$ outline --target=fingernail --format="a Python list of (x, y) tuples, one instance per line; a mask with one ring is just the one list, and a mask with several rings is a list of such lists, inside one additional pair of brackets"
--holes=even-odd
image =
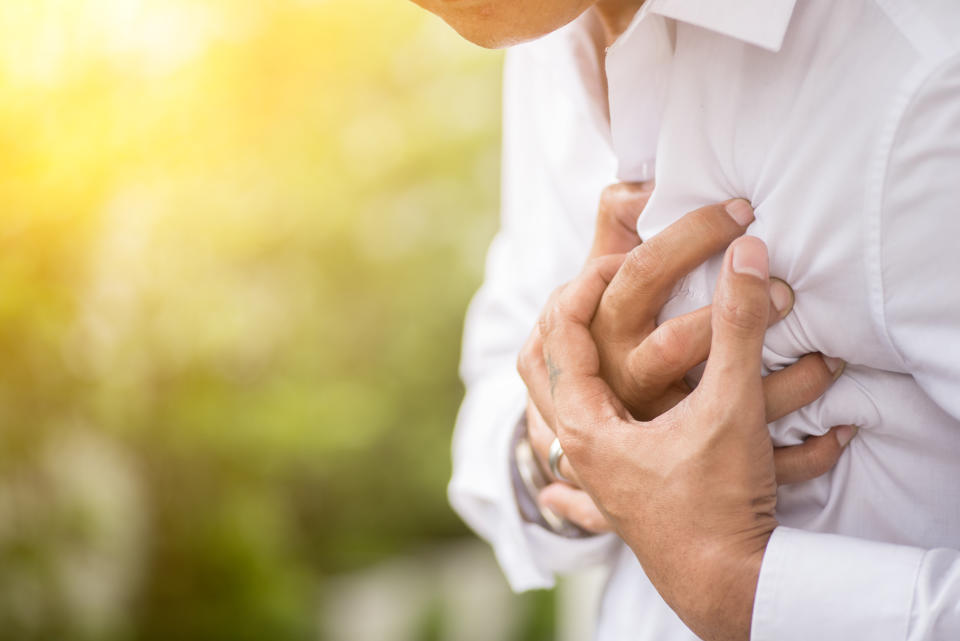
[(842, 374), (846, 366), (846, 362), (840, 358), (823, 356), (823, 359), (830, 372), (833, 374), (834, 380), (838, 379)]
[(549, 499), (538, 497), (537, 501), (541, 509), (549, 511), (555, 514), (557, 510), (557, 506)]
[(795, 300), (795, 294), (791, 287), (784, 281), (774, 277), (770, 279), (770, 297), (772, 302), (778, 313), (780, 318), (785, 317), (792, 310)]
[(851, 426), (847, 425), (836, 428), (834, 431), (836, 438), (841, 448), (845, 447), (853, 438), (859, 429), (855, 426)]
[(560, 529), (564, 526), (565, 521), (558, 513), (555, 507), (544, 502), (542, 500), (539, 504), (541, 515), (546, 522), (548, 526), (556, 531)]
[(768, 277), (768, 260), (766, 250), (762, 241), (754, 237), (747, 236), (739, 239), (733, 244), (732, 265), (733, 271), (739, 274), (751, 275), (764, 280)]
[(755, 218), (753, 209), (748, 201), (741, 199), (735, 199), (726, 204), (725, 210), (738, 225), (745, 227), (749, 225)]

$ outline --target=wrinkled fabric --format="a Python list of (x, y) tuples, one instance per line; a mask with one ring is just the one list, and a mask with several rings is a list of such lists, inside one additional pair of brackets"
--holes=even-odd
[[(596, 638), (602, 641), (695, 639), (656, 593), (630, 551), (611, 536), (568, 541), (520, 521), (509, 480), (507, 446), (527, 399), (513, 362), (551, 290), (577, 273), (588, 250), (600, 190), (614, 180), (656, 180), (656, 188), (637, 226), (647, 239), (693, 208), (739, 196), (752, 201), (757, 217), (746, 233), (761, 237), (770, 248), (771, 272), (794, 286), (797, 304), (789, 317), (768, 330), (763, 356), (765, 372), (775, 371), (814, 351), (842, 358), (850, 365), (823, 398), (769, 426), (776, 445), (791, 445), (843, 423), (861, 427), (831, 474), (779, 490), (778, 529), (765, 555), (754, 611), (753, 640), (880, 640), (960, 639), (960, 435), (960, 214), (960, 4), (952, 0), (650, 0), (607, 54), (608, 95), (598, 80), (594, 20), (589, 14), (545, 38), (509, 51), (506, 64), (502, 228), (490, 250), (485, 281), (467, 316), (462, 372), (468, 390), (455, 433), (451, 502), (464, 519), (492, 544), (511, 586), (519, 590), (552, 585), (555, 573), (604, 562), (612, 572), (600, 606)], [(719, 256), (695, 270), (676, 287), (660, 316), (661, 321), (710, 303), (720, 266)]]

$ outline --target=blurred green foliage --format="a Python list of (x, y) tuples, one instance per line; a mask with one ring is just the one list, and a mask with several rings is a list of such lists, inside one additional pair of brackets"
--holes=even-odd
[(37, 0), (0, 5), (0, 507), (0, 628), (3, 639), (313, 639), (323, 578), (426, 543), (466, 533), (445, 502), (450, 432), (461, 392), (455, 373), (463, 309), (480, 276), (483, 253), (496, 225), (500, 55), (470, 47), (435, 19), (403, 0), (180, 0)]

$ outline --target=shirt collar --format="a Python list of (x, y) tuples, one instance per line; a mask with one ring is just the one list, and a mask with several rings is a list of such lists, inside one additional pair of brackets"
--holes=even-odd
[(648, 0), (649, 11), (738, 39), (774, 52), (779, 51), (782, 44), (797, 0)]

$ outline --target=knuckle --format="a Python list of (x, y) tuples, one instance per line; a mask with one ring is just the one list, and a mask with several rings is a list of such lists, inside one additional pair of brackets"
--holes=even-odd
[(642, 183), (616, 182), (605, 186), (601, 192), (600, 199), (600, 210), (615, 208), (624, 203), (635, 203), (645, 199), (648, 192), (643, 189)]
[(602, 355), (613, 349), (619, 349), (621, 343), (627, 340), (633, 333), (632, 328), (636, 325), (635, 320), (630, 315), (622, 313), (623, 305), (630, 302), (622, 287), (610, 287), (604, 293), (590, 324), (590, 330), (597, 344), (598, 349)]
[(563, 302), (563, 293), (565, 289), (565, 285), (555, 289), (550, 296), (537, 322), (537, 332), (541, 341), (549, 336), (554, 329), (558, 320), (558, 311)]
[(616, 383), (612, 386), (616, 393), (629, 405), (635, 408), (662, 393), (665, 387), (664, 380), (666, 366), (657, 361), (655, 354), (638, 350), (632, 353), (628, 358), (624, 375), (615, 379)]
[(622, 194), (625, 186), (623, 183), (612, 183), (603, 188), (600, 196), (599, 205), (599, 213), (601, 216), (608, 217), (610, 213), (616, 206), (622, 198)]
[[(588, 462), (596, 452), (595, 448), (598, 442), (598, 434), (602, 434), (607, 426), (606, 421), (611, 420), (597, 415), (587, 417), (583, 412), (571, 411), (569, 402), (561, 398), (555, 403), (554, 408), (555, 413), (556, 435), (560, 440), (565, 455), (569, 462)], [(589, 403), (591, 399), (583, 399), (582, 402)]]
[(547, 327), (550, 332), (554, 332), (573, 324), (591, 324), (600, 300), (595, 300), (592, 281), (599, 271), (602, 262), (591, 261), (578, 279), (576, 286), (571, 286), (558, 299), (548, 315)]
[(768, 310), (752, 300), (742, 300), (727, 296), (720, 304), (720, 317), (723, 322), (738, 335), (749, 336), (765, 331)]
[(563, 295), (570, 283), (565, 282), (552, 290), (544, 307), (544, 311), (548, 310), (555, 306), (557, 302)]
[(558, 412), (557, 417), (557, 435), (561, 440), (564, 455), (568, 458), (578, 459), (581, 454), (589, 449), (591, 438), (589, 429), (584, 429), (568, 420), (564, 412)]
[(687, 337), (679, 323), (668, 321), (657, 328), (648, 338), (650, 351), (650, 363), (645, 365), (655, 369), (671, 371), (683, 366), (685, 359), (684, 351), (688, 343)]
[(525, 381), (535, 369), (541, 355), (540, 341), (531, 336), (524, 345), (518, 354), (516, 366), (518, 372)]
[(556, 306), (559, 299), (561, 298), (569, 283), (563, 283), (552, 290), (549, 295), (541, 310), (540, 316), (541, 320), (550, 310)]
[(602, 360), (608, 348), (608, 344), (618, 338), (619, 322), (619, 318), (617, 314), (612, 313), (608, 305), (604, 304), (608, 299), (603, 298), (590, 324), (590, 331), (596, 343)]
[(550, 328), (549, 323), (548, 312), (544, 312), (538, 320), (537, 325), (537, 331), (540, 337), (541, 341), (548, 335)]
[(656, 243), (645, 243), (630, 251), (625, 260), (624, 265), (626, 272), (637, 286), (660, 279), (664, 273), (665, 265), (663, 253)]
[(562, 322), (563, 311), (562, 307), (563, 301), (558, 299), (557, 303), (547, 310), (541, 318), (538, 325), (542, 342), (547, 342), (556, 331)]
[(649, 192), (643, 189), (641, 184), (633, 183), (625, 183), (621, 182), (608, 185), (603, 190), (600, 197), (599, 214), (602, 221), (606, 223), (615, 223), (627, 228), (633, 227), (649, 196)]
[(601, 273), (605, 271), (604, 267), (608, 264), (607, 257), (600, 256), (600, 257), (591, 258), (586, 263), (583, 272), (585, 274)]

